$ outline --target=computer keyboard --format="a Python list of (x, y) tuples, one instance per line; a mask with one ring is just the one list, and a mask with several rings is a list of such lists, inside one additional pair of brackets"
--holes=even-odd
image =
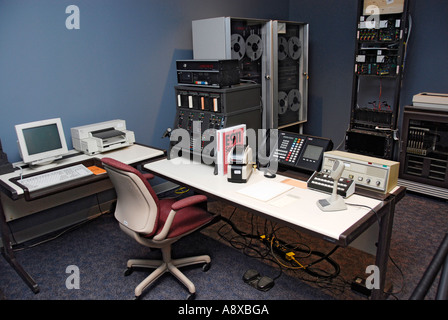
[(73, 166), (44, 173), (19, 180), (18, 181), (19, 183), (28, 188), (29, 191), (35, 191), (47, 187), (78, 179), (87, 176), (94, 174), (82, 164), (78, 164)]

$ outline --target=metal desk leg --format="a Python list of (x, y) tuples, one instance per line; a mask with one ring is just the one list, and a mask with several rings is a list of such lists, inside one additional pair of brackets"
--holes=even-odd
[(10, 239), (10, 235), (6, 220), (4, 213), (2, 204), (0, 198), (0, 230), (2, 237), (3, 248), (2, 249), (2, 254), (6, 260), (14, 269), (23, 280), (31, 289), (36, 295), (40, 290), (37, 284), (27, 272), (23, 268), (16, 259), (14, 253), (12, 249), (12, 243)]
[(379, 235), (377, 247), (376, 260), (376, 265), (380, 271), (380, 284), (379, 289), (373, 289), (371, 299), (376, 300), (382, 299), (386, 299), (387, 295), (385, 291), (387, 270), (387, 265), (388, 263), (390, 246), (394, 216), (395, 206), (395, 198), (391, 197), (388, 204), (387, 211), (380, 219), (379, 228)]

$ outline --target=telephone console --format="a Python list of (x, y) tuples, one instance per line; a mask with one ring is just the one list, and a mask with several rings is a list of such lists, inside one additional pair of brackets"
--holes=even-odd
[(292, 133), (278, 130), (278, 143), (271, 156), (278, 161), (279, 167), (283, 167), (308, 171), (312, 172), (320, 170), (324, 152), (332, 150), (333, 144), (331, 140), (329, 139), (300, 134)]

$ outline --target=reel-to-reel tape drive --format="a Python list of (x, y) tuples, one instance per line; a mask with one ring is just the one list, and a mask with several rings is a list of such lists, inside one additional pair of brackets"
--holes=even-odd
[(261, 56), (263, 52), (263, 47), (261, 37), (258, 35), (253, 33), (249, 35), (246, 41), (240, 34), (234, 33), (231, 37), (231, 42), (232, 58), (240, 60), (246, 56), (252, 61), (258, 60)]
[(278, 93), (277, 97), (278, 103), (278, 126), (282, 127), (291, 123), (296, 123), (302, 120), (303, 113), (301, 113), (302, 101), (301, 87), (302, 83), (301, 78), (301, 68), (303, 47), (301, 38), (300, 25), (294, 24), (288, 24), (284, 23), (283, 33), (278, 35), (277, 52), (278, 79), (277, 83)]
[(278, 114), (281, 115), (285, 114), (288, 110), (290, 110), (294, 112), (296, 112), (300, 109), (301, 103), (301, 97), (300, 93), (298, 89), (292, 89), (288, 94), (284, 91), (279, 91), (278, 96)]
[(289, 57), (295, 60), (299, 59), (301, 55), (301, 47), (302, 47), (300, 39), (296, 36), (290, 37), (288, 41), (284, 36), (278, 38), (278, 61), (282, 61)]
[(266, 45), (265, 40), (263, 40), (262, 24), (250, 24), (243, 20), (237, 20), (232, 22), (231, 26), (230, 45), (230, 54), (232, 59), (237, 59), (239, 63), (240, 74), (240, 78), (242, 81), (249, 82), (261, 83), (262, 69), (262, 58)]
[(238, 61), (241, 82), (255, 83), (260, 84), (262, 89), (263, 121), (263, 127), (280, 129), (297, 124), (301, 125), (307, 121), (307, 98), (308, 62), (308, 24), (304, 23), (272, 20), (221, 17), (193, 21), (193, 51), (194, 59), (234, 59)]

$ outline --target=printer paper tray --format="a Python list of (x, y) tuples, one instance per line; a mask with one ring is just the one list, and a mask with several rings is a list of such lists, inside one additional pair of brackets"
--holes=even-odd
[(121, 131), (113, 129), (106, 129), (104, 130), (100, 130), (93, 132), (92, 131), (92, 136), (101, 139), (109, 139), (115, 137), (119, 137), (124, 138), (122, 137), (126, 135)]

